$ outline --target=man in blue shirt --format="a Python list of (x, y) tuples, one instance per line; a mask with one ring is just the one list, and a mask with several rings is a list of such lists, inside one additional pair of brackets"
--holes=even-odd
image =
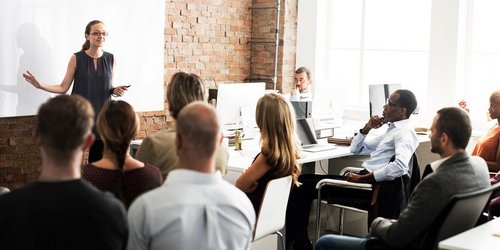
[[(375, 116), (371, 117), (370, 119), (354, 138), (351, 144), (351, 152), (355, 154), (370, 154), (370, 158), (361, 165), (366, 169), (368, 173), (361, 175), (351, 173), (347, 177), (347, 181), (356, 182), (369, 183), (394, 180), (394, 179), (410, 173), (409, 162), (419, 143), (415, 132), (409, 126), (409, 118), (417, 106), (417, 102), (413, 93), (408, 90), (400, 89), (391, 94), (387, 100), (383, 110), (383, 117)], [(387, 129), (384, 134), (376, 136), (367, 136), (372, 129), (376, 129), (381, 127), (387, 123)], [(395, 161), (390, 161), (393, 156)]]
[[(487, 164), (483, 159), (476, 156), (470, 157), (465, 149), (468, 143), (471, 133), (471, 124), (467, 113), (456, 106), (439, 110), (434, 119), (430, 134), (431, 144), (431, 151), (440, 155), (441, 159), (430, 164), (433, 171), (420, 182), (415, 189), (407, 206), (401, 213), (397, 220), (379, 217), (374, 220), (370, 228), (370, 234), (379, 238), (391, 248), (404, 249), (424, 249), (424, 236), (430, 233), (430, 228), (448, 202), (451, 196), (462, 193), (476, 191), (490, 186)], [(325, 235), (315, 245), (316, 250), (336, 249), (351, 250), (365, 249), (367, 238), (362, 238), (334, 235)]]
[[(290, 244), (295, 240), (294, 249), (312, 249), (307, 236), (307, 227), (311, 201), (317, 197), (316, 183), (324, 178), (335, 179), (343, 179), (351, 182), (366, 183), (377, 183), (384, 182), (384, 187), (379, 193), (386, 193), (394, 196), (384, 197), (385, 202), (376, 208), (370, 204), (371, 194), (366, 191), (329, 187), (324, 188), (322, 194), (331, 202), (359, 208), (359, 209), (377, 211), (369, 213), (368, 226), (376, 214), (390, 218), (397, 218), (401, 210), (406, 204), (407, 190), (401, 190), (401, 185), (408, 186), (411, 174), (410, 161), (419, 143), (416, 134), (409, 125), (409, 118), (417, 106), (417, 101), (415, 96), (410, 90), (400, 89), (390, 95), (384, 106), (382, 118), (376, 115), (371, 118), (353, 139), (350, 149), (352, 153), (370, 155), (370, 159), (366, 160), (361, 166), (365, 169), (359, 173), (350, 173), (345, 176), (329, 175), (301, 175), (298, 180), (304, 184), (292, 194), (292, 199), (287, 216), (287, 232), (294, 232), (286, 236)], [(374, 133), (368, 133), (374, 129), (383, 129), (382, 126), (388, 127), (384, 133), (375, 136)]]

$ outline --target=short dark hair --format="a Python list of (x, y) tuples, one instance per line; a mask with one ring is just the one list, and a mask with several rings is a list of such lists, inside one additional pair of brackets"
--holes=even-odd
[(36, 130), (36, 134), (38, 142), (44, 149), (50, 159), (59, 163), (67, 163), (73, 156), (75, 151), (81, 146), (87, 135), (91, 133), (91, 129), (94, 122), (94, 111), (90, 103), (83, 97), (76, 95), (60, 95), (50, 99), (39, 108)]
[(295, 72), (295, 74), (299, 74), (305, 72), (306, 72), (306, 74), (308, 78), (308, 80), (311, 80), (312, 78), (312, 74), (310, 69), (306, 67), (299, 67)]
[(409, 118), (410, 116), (415, 110), (417, 106), (417, 100), (414, 94), (410, 90), (404, 89), (400, 89), (395, 91), (395, 93), (399, 95), (399, 99), (398, 102), (401, 107), (406, 108), (406, 118)]
[(438, 134), (446, 133), (453, 143), (457, 148), (465, 149), (466, 148), (470, 138), (472, 129), (470, 120), (469, 115), (465, 111), (460, 108), (456, 107), (449, 107), (440, 109), (437, 113), (439, 116), (435, 124), (435, 129)]

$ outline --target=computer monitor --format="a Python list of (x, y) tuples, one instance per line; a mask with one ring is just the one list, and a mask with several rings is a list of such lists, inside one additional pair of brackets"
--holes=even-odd
[(220, 120), (223, 131), (224, 130), (240, 129), (244, 127), (256, 127), (255, 115), (256, 105), (258, 101), (265, 93), (265, 82), (260, 82), (258, 83), (238, 83), (220, 84), (218, 85), (216, 110)]
[(374, 115), (382, 116), (383, 110), (383, 108), (387, 99), (389, 98), (390, 94), (399, 89), (401, 89), (401, 84), (397, 83), (398, 84), (379, 84), (369, 85), (369, 105), (370, 117)]
[(295, 111), (296, 117), (297, 118), (310, 118), (312, 114), (312, 101), (290, 101)]

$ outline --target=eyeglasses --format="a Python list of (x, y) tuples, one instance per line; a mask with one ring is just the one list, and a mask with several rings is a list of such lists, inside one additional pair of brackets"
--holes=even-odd
[(400, 107), (400, 104), (397, 104), (393, 102), (388, 99), (386, 99), (386, 103), (384, 103), (388, 106), (395, 107)]
[(94, 32), (90, 33), (90, 35), (95, 36), (97, 37), (101, 35), (105, 37), (108, 36), (109, 33), (107, 32)]

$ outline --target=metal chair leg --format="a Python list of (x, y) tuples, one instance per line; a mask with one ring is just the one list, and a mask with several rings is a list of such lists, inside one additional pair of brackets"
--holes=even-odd
[[(285, 240), (285, 238), (284, 238), (282, 233), (279, 231), (276, 232), (276, 233), (281, 240), (281, 244), (282, 248), (280, 249), (285, 250), (286, 250), (285, 243), (286, 245)], [(278, 244), (278, 248), (279, 250), (279, 246)]]
[(344, 208), (340, 208), (339, 215), (339, 235), (343, 235), (344, 227), (344, 215), (345, 211)]
[(322, 188), (321, 186), (318, 190), (317, 208), (316, 217), (316, 227), (315, 242), (319, 239), (320, 235), (320, 225), (321, 207), (321, 192)]

